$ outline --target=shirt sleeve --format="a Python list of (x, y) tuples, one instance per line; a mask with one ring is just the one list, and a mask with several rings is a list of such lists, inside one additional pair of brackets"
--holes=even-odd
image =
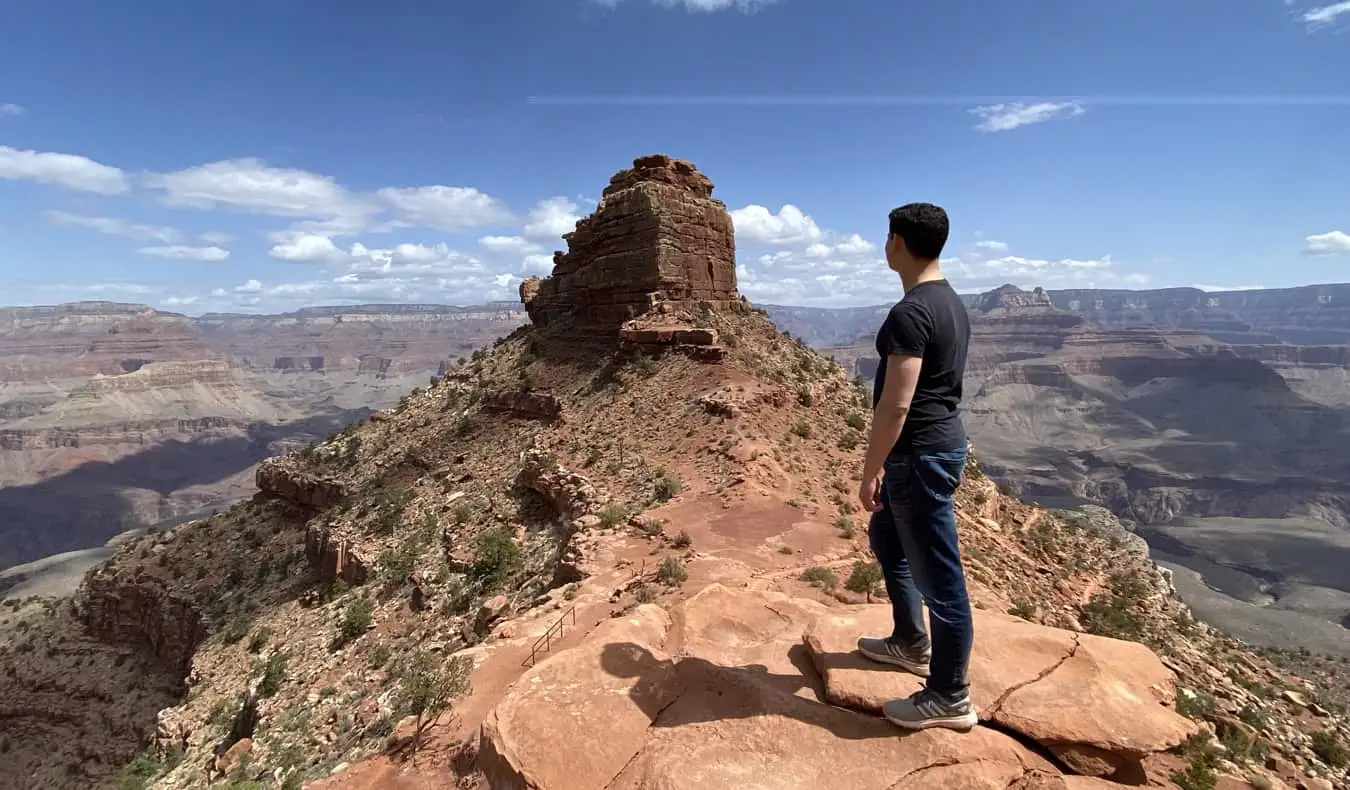
[(922, 357), (932, 334), (932, 323), (926, 310), (916, 303), (903, 301), (893, 308), (884, 338), (884, 343), (887, 354)]

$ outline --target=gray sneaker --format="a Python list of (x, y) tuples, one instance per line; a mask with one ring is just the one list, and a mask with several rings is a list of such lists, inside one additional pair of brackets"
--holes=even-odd
[(939, 693), (924, 689), (907, 698), (890, 701), (883, 706), (883, 715), (891, 722), (904, 729), (919, 730), (934, 727), (940, 727), (965, 732), (976, 726), (978, 717), (968, 692), (961, 695), (959, 699), (952, 700)]
[(865, 637), (858, 640), (858, 650), (865, 656), (874, 661), (901, 667), (921, 677), (928, 677), (930, 672), (929, 667), (932, 649), (926, 648), (918, 652), (888, 638), (869, 638)]

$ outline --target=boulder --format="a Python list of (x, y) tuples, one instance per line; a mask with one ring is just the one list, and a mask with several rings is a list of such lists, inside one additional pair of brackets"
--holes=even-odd
[(675, 666), (660, 648), (671, 623), (667, 612), (653, 605), (643, 605), (627, 617), (604, 622), (577, 647), (555, 653), (526, 672), (491, 711), (481, 727), (479, 765), (494, 788), (602, 788), (639, 752), (653, 719), (679, 695)]
[[(1149, 649), (1139, 644), (1054, 629), (983, 610), (975, 610), (976, 641), (969, 674), (973, 698), (982, 719), (1024, 734), (1047, 747), (1076, 772), (1103, 777), (1152, 753), (1173, 747), (1197, 730), (1196, 725), (1170, 708), (1175, 699), (1174, 676)], [(826, 699), (835, 704), (877, 713), (886, 701), (913, 693), (923, 682), (915, 675), (873, 664), (855, 651), (858, 636), (885, 634), (891, 630), (889, 605), (858, 606), (821, 616), (808, 627), (804, 639), (824, 680)]]

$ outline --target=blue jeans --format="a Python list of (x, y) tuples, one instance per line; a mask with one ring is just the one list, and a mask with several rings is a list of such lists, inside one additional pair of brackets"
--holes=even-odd
[(869, 525), (869, 545), (879, 563), (893, 611), (893, 639), (917, 650), (929, 646), (930, 638), (922, 619), (922, 603), (927, 605), (930, 617), (932, 654), (927, 688), (950, 697), (968, 692), (967, 672), (973, 640), (971, 609), (960, 554), (953, 498), (966, 462), (965, 449), (924, 455), (892, 455), (885, 463), (881, 494), (882, 509), (872, 515)]

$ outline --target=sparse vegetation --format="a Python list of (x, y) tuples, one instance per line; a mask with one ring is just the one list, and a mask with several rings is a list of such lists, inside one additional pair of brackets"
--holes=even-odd
[(681, 530), (671, 541), (672, 546), (679, 549), (687, 548), (691, 546), (693, 541), (687, 530)]
[(338, 634), (335, 640), (335, 647), (340, 648), (364, 635), (372, 622), (374, 604), (369, 598), (357, 597), (346, 605), (339, 623)]
[(1324, 729), (1313, 733), (1311, 737), (1311, 748), (1323, 762), (1334, 768), (1343, 768), (1350, 762), (1350, 752), (1340, 739), (1334, 730)]
[(470, 572), (472, 578), (489, 590), (500, 588), (519, 570), (522, 560), (520, 551), (511, 532), (503, 527), (494, 527), (480, 533), (474, 540), (475, 556)]
[(818, 588), (827, 591), (832, 591), (838, 587), (839, 579), (836, 573), (831, 569), (821, 566), (814, 566), (806, 569), (799, 577), (801, 581), (805, 581)]
[(1121, 571), (1111, 575), (1108, 590), (1098, 591), (1082, 609), (1082, 624), (1089, 633), (1133, 641), (1137, 641), (1143, 636), (1144, 620), (1137, 607), (1148, 589), (1133, 572)]
[(1214, 714), (1216, 703), (1214, 697), (1205, 693), (1179, 687), (1176, 700), (1176, 711), (1186, 717), (1198, 720), (1206, 719)]
[(289, 656), (284, 652), (279, 651), (271, 654), (263, 664), (262, 678), (259, 687), (259, 694), (265, 698), (275, 695), (285, 680)]
[(860, 561), (856, 561), (845, 584), (846, 589), (855, 593), (864, 594), (869, 602), (878, 591), (878, 586), (883, 580), (881, 568), (876, 562)]
[(1008, 610), (1008, 614), (1020, 618), (1029, 620), (1033, 618), (1036, 612), (1036, 606), (1025, 598), (1018, 597), (1014, 599)]
[(469, 687), (469, 677), (473, 667), (472, 659), (462, 656), (445, 660), (430, 652), (420, 651), (399, 664), (395, 671), (399, 683), (393, 702), (400, 715), (411, 715), (415, 717), (413, 750), (419, 746), (423, 730), (449, 708), (453, 700), (466, 692)]
[(248, 645), (248, 652), (253, 653), (258, 653), (265, 647), (272, 634), (272, 630), (265, 626), (261, 626), (254, 630), (250, 637)]
[(1182, 790), (1214, 790), (1217, 780), (1215, 771), (1221, 758), (1221, 752), (1212, 742), (1208, 733), (1203, 731), (1190, 737), (1173, 751), (1187, 760), (1186, 768), (1172, 773), (1171, 778)]
[(600, 526), (607, 529), (613, 529), (623, 522), (627, 517), (627, 513), (621, 504), (615, 503), (608, 503), (601, 508), (598, 514), (600, 521)]
[(841, 537), (848, 539), (853, 539), (856, 529), (852, 519), (845, 515), (840, 515), (836, 520), (835, 525), (839, 532)]
[(679, 494), (682, 488), (682, 484), (678, 477), (667, 473), (661, 473), (657, 478), (654, 485), (654, 496), (656, 501), (663, 503), (673, 498)]
[(668, 556), (663, 559), (658, 568), (657, 577), (659, 581), (667, 586), (676, 587), (688, 579), (688, 573), (679, 559), (673, 556)]

